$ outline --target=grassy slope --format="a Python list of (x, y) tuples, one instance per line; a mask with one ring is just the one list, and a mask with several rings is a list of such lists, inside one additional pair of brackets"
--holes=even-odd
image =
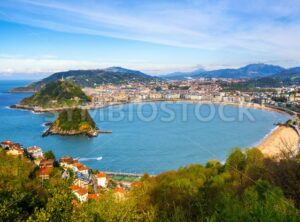
[(89, 114), (87, 110), (77, 109), (78, 108), (74, 109), (71, 109), (65, 110), (60, 113), (58, 118), (54, 123), (54, 127), (55, 127), (61, 130), (73, 130), (85, 132), (96, 128), (96, 124), (95, 123)]
[(60, 107), (81, 105), (90, 100), (83, 92), (80, 87), (71, 82), (65, 81), (56, 81), (58, 82), (53, 82), (46, 85), (41, 90), (30, 97), (26, 98), (20, 102), (22, 103), (20, 104), (25, 105), (38, 106), (47, 108), (50, 107)]

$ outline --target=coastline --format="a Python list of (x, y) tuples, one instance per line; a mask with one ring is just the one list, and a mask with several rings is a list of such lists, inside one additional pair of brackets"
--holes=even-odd
[[(264, 137), (261, 141), (259, 141), (251, 147), (258, 147), (266, 157), (273, 157), (277, 158), (283, 151), (287, 151), (283, 144), (283, 143), (287, 144), (291, 147), (289, 151), (298, 152), (298, 144), (299, 136), (295, 129), (289, 127), (281, 126), (277, 126), (268, 133)], [(284, 110), (279, 107), (271, 107), (254, 103), (236, 103), (220, 102), (208, 101), (186, 100), (142, 100), (144, 101), (117, 102), (95, 106), (83, 106), (79, 108), (89, 110), (102, 109), (104, 108), (129, 104), (135, 104), (157, 102), (185, 103), (200, 104), (212, 104), (238, 107), (249, 108), (281, 113), (290, 117), (293, 118), (292, 114), (286, 110)], [(58, 112), (62, 110), (68, 107), (54, 108), (44, 109), (37, 107), (36, 108), (22, 105), (16, 105), (10, 108), (29, 110), (34, 113)], [(50, 133), (48, 128), (48, 132), (45, 133), (56, 135), (60, 133)], [(78, 132), (74, 134), (74, 135), (78, 135)], [(67, 108), (72, 108), (71, 106)]]
[(272, 158), (279, 159), (285, 155), (291, 155), (295, 154), (299, 152), (298, 144), (299, 140), (299, 136), (295, 129), (291, 127), (287, 126), (277, 126), (268, 134), (266, 136), (260, 143), (257, 147), (264, 155), (264, 156)]
[[(142, 101), (118, 102), (115, 102), (107, 104), (95, 106), (90, 105), (84, 106), (80, 106), (81, 109), (91, 110), (107, 108), (108, 107), (121, 105), (132, 104), (146, 103), (155, 102), (168, 102), (181, 103), (181, 102), (197, 104), (212, 104), (219, 105), (234, 106), (239, 107), (256, 109), (269, 111), (278, 112), (290, 116), (288, 117), (292, 117), (292, 116), (291, 112), (287, 110), (283, 110), (282, 108), (278, 107), (273, 107), (258, 104), (254, 103), (238, 103), (218, 102), (210, 101), (188, 100), (144, 100)], [(65, 109), (77, 108), (79, 107), (71, 107), (49, 108), (34, 107), (26, 105), (17, 104), (9, 106), (11, 109), (15, 109), (28, 110), (33, 112), (34, 113), (38, 113), (57, 112), (61, 111)]]

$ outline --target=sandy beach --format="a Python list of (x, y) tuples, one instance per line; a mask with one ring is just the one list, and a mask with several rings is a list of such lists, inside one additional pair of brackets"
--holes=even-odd
[(283, 152), (296, 152), (298, 148), (298, 145), (299, 137), (297, 133), (293, 128), (284, 126), (278, 126), (270, 135), (266, 137), (263, 141), (258, 147), (262, 152), (264, 155), (268, 157), (279, 158), (282, 156)]

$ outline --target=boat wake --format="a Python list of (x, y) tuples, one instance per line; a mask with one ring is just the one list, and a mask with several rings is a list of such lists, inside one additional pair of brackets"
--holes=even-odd
[(103, 159), (102, 158), (100, 155), (100, 157), (96, 157), (84, 158), (79, 158), (81, 157), (76, 158), (76, 160), (81, 161), (88, 161), (95, 160), (99, 161)]

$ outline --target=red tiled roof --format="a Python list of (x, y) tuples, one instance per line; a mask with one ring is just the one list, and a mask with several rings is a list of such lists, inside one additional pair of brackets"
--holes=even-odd
[(83, 188), (80, 187), (76, 185), (72, 185), (71, 187), (70, 185), (71, 190), (74, 192), (78, 193), (80, 195), (84, 195), (88, 193), (87, 189)]
[(99, 194), (88, 194), (88, 198), (87, 196), (88, 200), (92, 199), (96, 200), (94, 199), (98, 199), (99, 196), (97, 195)]
[(36, 146), (34, 146), (27, 148), (27, 151), (30, 152), (37, 152), (41, 151), (41, 148)]
[(68, 163), (70, 163), (68, 164), (73, 163), (73, 158), (68, 156), (65, 156), (61, 158), (60, 161), (61, 162)]
[(88, 170), (89, 168), (84, 165), (80, 163), (74, 163), (73, 166), (78, 167), (76, 168), (80, 171), (84, 170)]
[(40, 165), (53, 165), (54, 161), (53, 159), (42, 159), (40, 163)]
[(78, 167), (77, 167), (79, 171), (88, 170), (90, 168), (86, 167), (88, 166), (82, 165)]
[(97, 174), (96, 175), (97, 178), (101, 178), (106, 177), (106, 174), (104, 172), (100, 172)]
[(1, 144), (10, 145), (14, 144), (13, 143), (13, 142), (9, 140), (4, 140), (6, 141), (1, 142)]
[(77, 185), (72, 185), (69, 187), (72, 191), (76, 191), (77, 190), (81, 188)]
[(84, 188), (80, 188), (80, 189), (76, 191), (79, 195), (84, 195), (88, 193), (88, 190)]

